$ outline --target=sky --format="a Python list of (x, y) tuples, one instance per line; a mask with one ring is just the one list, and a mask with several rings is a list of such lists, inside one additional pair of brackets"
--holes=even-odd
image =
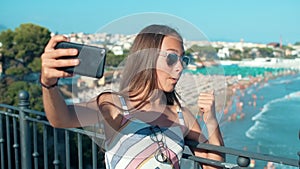
[(84, 1), (74, 0), (44, 0), (40, 1), (36, 0), (3, 0), (0, 4), (0, 26), (13, 30), (18, 27), (23, 23), (33, 23), (47, 28), (51, 31), (63, 34), (82, 32), (87, 33), (92, 33), (115, 29), (121, 33), (130, 33), (138, 31), (140, 28), (139, 23), (144, 26), (148, 21), (149, 24), (158, 20), (163, 23), (174, 25), (182, 23), (178, 28), (188, 37), (187, 39), (199, 36), (199, 34), (211, 41), (220, 41), (237, 42), (242, 39), (246, 42), (262, 43), (279, 42), (286, 44), (300, 42), (300, 0), (198, 0), (184, 0), (180, 1), (172, 0), (104, 0), (88, 0)]

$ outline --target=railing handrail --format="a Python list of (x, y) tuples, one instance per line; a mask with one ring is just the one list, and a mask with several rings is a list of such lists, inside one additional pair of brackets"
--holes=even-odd
[(292, 166), (299, 166), (299, 161), (300, 160), (283, 157), (268, 154), (252, 152), (243, 150), (240, 150), (228, 147), (218, 146), (204, 143), (200, 143), (193, 141), (189, 140), (185, 140), (185, 144), (188, 146), (195, 147), (202, 149), (213, 151), (217, 151), (217, 152), (229, 154), (242, 157), (248, 157), (248, 158), (260, 160), (273, 162), (281, 164), (284, 164)]
[[(237, 164), (239, 165), (216, 161), (198, 157), (190, 154), (183, 154), (183, 157), (194, 161), (213, 165), (226, 168), (232, 168), (242, 166), (249, 166), (250, 159), (254, 159), (282, 164), (287, 165), (299, 167), (300, 160), (277, 156), (268, 154), (258, 153), (248, 151), (244, 150), (240, 150), (228, 147), (212, 145), (204, 143), (200, 143), (193, 141), (189, 140), (185, 140), (185, 145), (192, 147), (196, 147), (201, 149), (219, 152), (221, 153), (233, 155), (239, 158), (244, 158), (247, 162), (244, 164)], [(10, 110), (16, 111), (13, 114), (5, 111), (0, 110), (0, 116), (3, 115), (13, 117), (20, 120), (25, 120), (27, 126), (29, 121), (31, 122), (40, 123), (51, 127), (50, 123), (46, 120), (46, 116), (44, 112), (33, 110), (26, 108), (26, 103), (28, 102), (23, 102), (25, 106), (16, 107), (14, 106), (4, 104), (0, 104), (0, 107)], [(64, 128), (63, 130), (85, 135), (103, 140), (106, 138), (103, 134), (96, 133), (91, 131), (87, 131), (79, 128)], [(16, 113), (23, 113), (22, 118)], [(300, 157), (300, 152), (298, 154)], [(20, 140), (24, 138), (20, 138)], [(31, 116), (28, 115), (31, 114)]]
[(43, 112), (30, 109), (26, 108), (22, 109), (19, 107), (9, 105), (5, 104), (1, 104), (0, 102), (0, 107), (1, 107), (17, 111), (20, 111), (21, 110), (27, 113), (32, 113), (30, 114), (38, 115), (46, 117), (45, 113)]

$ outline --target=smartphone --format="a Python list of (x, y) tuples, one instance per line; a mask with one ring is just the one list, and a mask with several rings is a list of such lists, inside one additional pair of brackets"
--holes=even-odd
[(59, 42), (55, 47), (55, 49), (64, 48), (75, 48), (78, 50), (78, 54), (75, 56), (68, 56), (60, 58), (62, 59), (69, 59), (76, 58), (78, 57), (80, 61), (80, 64), (76, 66), (65, 67), (57, 68), (60, 70), (66, 71), (66, 72), (94, 78), (100, 78), (103, 76), (106, 57), (106, 49), (104, 48), (82, 44), (75, 43), (71, 42), (66, 42), (62, 41), (64, 42)]

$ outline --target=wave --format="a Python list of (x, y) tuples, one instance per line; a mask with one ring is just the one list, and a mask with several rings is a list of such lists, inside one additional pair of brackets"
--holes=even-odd
[(296, 81), (300, 80), (300, 76), (297, 77), (292, 79), (281, 79), (283, 80), (273, 82), (273, 84), (286, 84)]
[(273, 82), (273, 84), (287, 84), (293, 82), (291, 81), (295, 81), (296, 80), (287, 79), (289, 80), (284, 79), (279, 81)]
[(272, 100), (265, 104), (260, 112), (256, 115), (252, 117), (252, 120), (255, 121), (259, 119), (262, 115), (263, 114), (268, 111), (271, 105), (276, 103), (281, 102), (292, 99), (300, 99), (300, 91), (295, 91), (297, 92), (293, 92), (288, 94), (283, 97)]
[(269, 111), (271, 106), (274, 104), (279, 103), (277, 102), (282, 102), (294, 99), (300, 99), (300, 91), (296, 91), (286, 95), (283, 97), (272, 100), (268, 102), (264, 105), (262, 109), (259, 113), (252, 117), (252, 121), (255, 121), (254, 125), (253, 125), (247, 130), (245, 134), (246, 136), (247, 137), (251, 139), (255, 139), (256, 134), (258, 134), (261, 130), (266, 128), (267, 127), (263, 121), (266, 120), (262, 118), (263, 114)]
[(298, 92), (294, 92), (290, 94), (289, 93), (289, 98), (292, 99), (300, 99), (300, 91), (296, 91)]
[(251, 139), (255, 139), (257, 137), (255, 137), (256, 135), (259, 131), (260, 130), (264, 128), (263, 125), (263, 123), (259, 121), (255, 121), (254, 125), (249, 128), (246, 132), (245, 134), (246, 136), (247, 137)]

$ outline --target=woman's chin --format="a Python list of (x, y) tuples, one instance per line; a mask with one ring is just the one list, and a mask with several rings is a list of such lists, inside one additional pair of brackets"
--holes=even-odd
[(161, 90), (165, 92), (173, 92), (175, 90), (175, 86), (177, 85), (167, 85), (169, 86), (165, 86), (158, 88)]
[(168, 88), (163, 90), (165, 91), (163, 92), (168, 92), (169, 93), (174, 91), (174, 88)]

